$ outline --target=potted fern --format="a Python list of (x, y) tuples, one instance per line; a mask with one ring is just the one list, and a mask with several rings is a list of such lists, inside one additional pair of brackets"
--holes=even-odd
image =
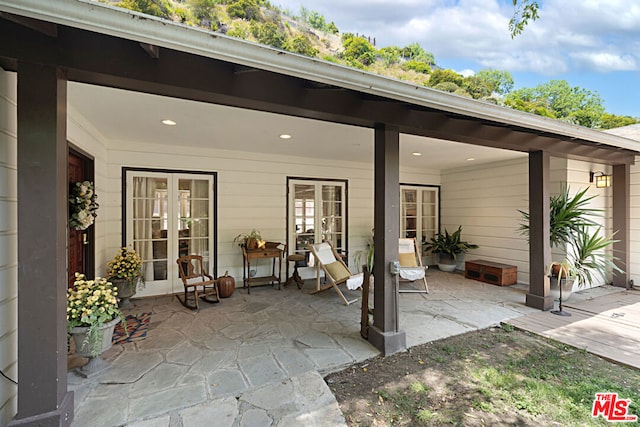
[(258, 248), (261, 244), (264, 245), (264, 240), (263, 240), (260, 232), (255, 229), (248, 233), (241, 233), (234, 237), (233, 242), (237, 244), (242, 247), (249, 249), (254, 249)]
[(462, 227), (461, 226), (454, 232), (450, 234), (446, 228), (444, 234), (438, 232), (436, 236), (424, 245), (424, 251), (438, 255), (438, 267), (441, 271), (452, 272), (456, 269), (457, 259), (460, 255), (467, 253), (470, 249), (478, 249), (478, 245), (461, 240)]

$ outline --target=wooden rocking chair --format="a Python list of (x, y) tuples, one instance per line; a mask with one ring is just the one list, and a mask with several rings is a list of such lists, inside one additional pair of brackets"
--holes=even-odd
[[(199, 310), (198, 301), (200, 298), (207, 302), (212, 303), (220, 302), (219, 295), (218, 281), (205, 272), (203, 264), (203, 257), (199, 255), (188, 255), (178, 258), (176, 261), (179, 267), (179, 274), (184, 286), (184, 299), (182, 299), (176, 294), (177, 299), (186, 307), (193, 310)], [(199, 294), (199, 288), (203, 289)], [(190, 299), (193, 303), (188, 303)]]

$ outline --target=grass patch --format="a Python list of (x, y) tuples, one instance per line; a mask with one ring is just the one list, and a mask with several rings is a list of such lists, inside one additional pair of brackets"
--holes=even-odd
[(595, 419), (590, 416), (595, 392), (617, 392), (621, 398), (631, 399), (630, 414), (640, 415), (640, 371), (611, 363), (588, 353), (516, 330), (508, 330), (504, 327), (474, 332), (415, 347), (406, 352), (384, 358), (377, 358), (367, 361), (367, 371), (351, 368), (328, 376), (327, 381), (337, 398), (350, 426), (396, 425), (419, 426), (471, 425), (552, 425), (575, 426), (610, 425), (601, 417)]

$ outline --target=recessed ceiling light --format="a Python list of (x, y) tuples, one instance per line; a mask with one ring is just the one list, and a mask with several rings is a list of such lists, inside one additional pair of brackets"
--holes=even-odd
[(283, 134), (279, 135), (280, 138), (286, 140), (291, 139), (292, 137), (291, 135), (287, 134)]
[(164, 119), (166, 120), (162, 120), (162, 122), (164, 125), (171, 126), (175, 126), (177, 123), (175, 121), (168, 119)]
[(473, 161), (476, 159), (472, 157), (465, 159), (468, 161)]
[(423, 154), (420, 152), (412, 152), (412, 155), (415, 156), (420, 156)]

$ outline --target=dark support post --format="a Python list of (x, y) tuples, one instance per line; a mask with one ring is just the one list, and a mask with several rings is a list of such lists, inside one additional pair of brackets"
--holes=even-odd
[(543, 310), (552, 310), (554, 303), (553, 299), (549, 294), (550, 286), (546, 271), (551, 261), (550, 244), (550, 203), (549, 199), (550, 165), (550, 155), (544, 151), (529, 152), (529, 245), (529, 257), (530, 279), (529, 292), (526, 296), (526, 305)]
[(389, 263), (398, 260), (399, 216), (399, 130), (385, 125), (377, 125), (375, 131), (375, 157), (374, 246), (375, 251), (374, 260), (374, 324), (369, 330), (369, 341), (385, 355), (391, 354), (406, 349), (406, 337), (404, 331), (399, 330), (399, 309), (395, 275), (390, 274)]
[(67, 391), (66, 299), (67, 279), (66, 269), (67, 203), (66, 81), (58, 68), (19, 62), (18, 69), (18, 314), (18, 412), (10, 426), (69, 426), (73, 418), (73, 393)]
[(630, 288), (630, 185), (630, 170), (631, 166), (627, 164), (613, 165), (613, 230), (617, 232), (614, 238), (617, 242), (613, 244), (613, 254), (620, 260), (615, 263), (624, 273), (614, 273), (613, 278), (613, 285), (620, 287)]

